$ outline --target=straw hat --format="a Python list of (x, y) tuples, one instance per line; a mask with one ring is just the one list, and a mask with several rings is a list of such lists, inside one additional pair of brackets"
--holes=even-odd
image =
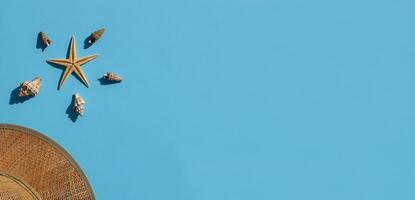
[(13, 125), (0, 124), (0, 200), (94, 200), (95, 198), (87, 179), (79, 167), (68, 153), (57, 144), (45, 136), (33, 130)]

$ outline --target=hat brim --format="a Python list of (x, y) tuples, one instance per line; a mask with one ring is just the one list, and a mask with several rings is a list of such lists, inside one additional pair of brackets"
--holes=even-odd
[(0, 124), (0, 175), (4, 175), (4, 177), (9, 177), (23, 186), (41, 199), (44, 200), (69, 199), (74, 200), (96, 200), (93, 191), (86, 177), (78, 165), (70, 155), (59, 145), (44, 135), (36, 131), (27, 128), (9, 124)]

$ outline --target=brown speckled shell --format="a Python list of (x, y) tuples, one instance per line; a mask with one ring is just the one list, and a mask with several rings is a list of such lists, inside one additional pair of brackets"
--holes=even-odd
[(50, 46), (50, 45), (52, 42), (44, 32), (40, 32), (39, 34), (42, 42), (45, 46)]
[(105, 30), (106, 29), (102, 28), (92, 33), (89, 38), (89, 43), (92, 44), (94, 43), (101, 37)]
[(21, 97), (28, 96), (28, 95), (35, 96), (39, 93), (41, 85), (41, 79), (40, 77), (36, 77), (33, 81), (26, 81), (21, 83), (18, 95)]

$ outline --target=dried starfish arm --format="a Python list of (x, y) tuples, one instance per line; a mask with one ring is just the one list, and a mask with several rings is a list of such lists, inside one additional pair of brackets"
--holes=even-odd
[(77, 60), (76, 61), (77, 64), (82, 65), (94, 59), (99, 55), (95, 54), (94, 55), (90, 55), (90, 56), (83, 57)]
[(71, 65), (71, 61), (67, 59), (49, 59), (51, 60), (47, 60), (47, 62), (51, 63), (65, 66), (69, 66)]
[(68, 77), (73, 71), (73, 68), (69, 67), (67, 67), (62, 75), (58, 88), (59, 89), (62, 87), (65, 81)]
[(82, 81), (85, 85), (87, 87), (89, 87), (89, 84), (86, 77), (83, 72), (81, 67), (79, 66), (81, 65), (75, 64), (73, 68), (75, 70), (73, 70), (76, 74)]
[(96, 58), (99, 55), (92, 55), (84, 57), (80, 59), (77, 59), (76, 50), (75, 39), (73, 35), (70, 42), (70, 44), (67, 59), (52, 59), (47, 62), (52, 63), (64, 66), (65, 68), (58, 86), (58, 89), (60, 89), (67, 78), (73, 72), (77, 75), (82, 83), (88, 88), (89, 84), (81, 68), (81, 65), (86, 63)]
[(74, 36), (72, 36), (70, 43), (70, 48), (69, 53), (68, 60), (72, 60), (72, 61), (76, 60), (76, 47)]

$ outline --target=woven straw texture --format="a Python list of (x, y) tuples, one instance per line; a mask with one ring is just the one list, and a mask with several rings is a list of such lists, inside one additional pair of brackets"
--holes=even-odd
[(45, 200), (94, 200), (95, 198), (91, 188), (86, 178), (81, 170), (69, 154), (57, 144), (43, 135), (35, 131), (25, 128), (13, 125), (0, 124), (0, 200), (40, 199)]
[(37, 200), (41, 199), (37, 193), (35, 192), (33, 188), (29, 188), (29, 186), (13, 177), (5, 174), (0, 174), (0, 199), (6, 199), (27, 200)]

